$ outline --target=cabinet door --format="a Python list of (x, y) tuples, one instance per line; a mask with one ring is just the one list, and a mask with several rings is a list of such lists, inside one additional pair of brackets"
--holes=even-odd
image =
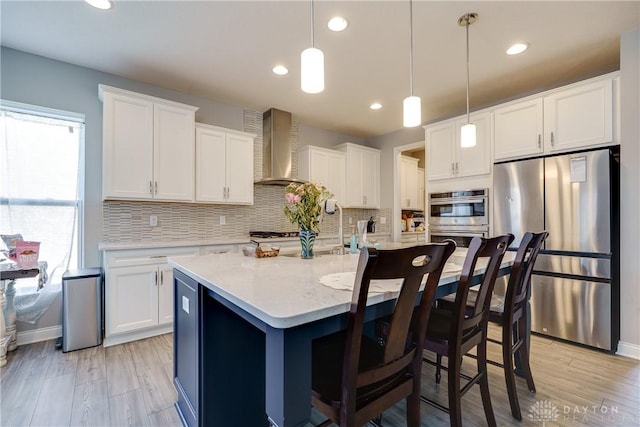
[(153, 152), (154, 164), (154, 199), (192, 201), (194, 197), (194, 143), (195, 113), (191, 110), (186, 110), (170, 105), (154, 104), (154, 148)]
[(450, 178), (453, 176), (454, 168), (454, 145), (456, 140), (455, 129), (455, 125), (452, 121), (426, 128), (425, 132), (426, 144), (427, 169), (426, 171), (428, 180), (436, 180)]
[(470, 115), (470, 121), (476, 125), (476, 146), (464, 148), (460, 146), (460, 127), (466, 123), (466, 119), (461, 119), (456, 121), (456, 142), (455, 146), (456, 154), (456, 163), (455, 165), (456, 177), (471, 176), (476, 175), (489, 174), (491, 170), (491, 113), (475, 114)]
[(418, 192), (418, 159), (402, 156), (401, 159), (401, 172), (400, 176), (401, 182), (401, 209), (418, 209), (419, 205)]
[(535, 155), (543, 152), (543, 103), (541, 97), (496, 109), (494, 113), (494, 142), (495, 160), (500, 160)]
[(254, 139), (246, 136), (229, 133), (226, 137), (226, 175), (227, 197), (226, 202), (230, 203), (245, 204), (253, 204), (254, 188), (254, 166), (253, 162), (254, 150)]
[(418, 168), (418, 210), (426, 210), (425, 201), (425, 196), (426, 198), (425, 191), (425, 172), (423, 168)]
[(226, 134), (220, 131), (198, 127), (196, 130), (196, 201), (207, 202), (224, 202), (226, 166), (225, 154), (226, 146)]
[(364, 207), (364, 196), (363, 192), (364, 186), (364, 173), (363, 171), (365, 167), (363, 155), (361, 151), (352, 150), (347, 153), (346, 172), (346, 207)]
[(199, 285), (189, 278), (181, 274), (176, 277), (175, 284), (175, 310), (176, 316), (173, 337), (174, 361), (174, 382), (177, 392), (177, 406), (183, 418), (187, 421), (186, 425), (193, 426), (198, 425), (199, 403), (199, 335), (198, 322), (199, 316), (198, 289)]
[(333, 195), (333, 196), (342, 206), (346, 206), (345, 191), (346, 161), (345, 153), (335, 150), (312, 146), (305, 146), (299, 152), (299, 160), (298, 164), (299, 172), (299, 176), (303, 179), (324, 185)]
[(161, 324), (172, 323), (174, 318), (173, 295), (173, 268), (167, 264), (158, 266), (159, 277), (158, 278), (158, 323)]
[(157, 325), (158, 321), (158, 269), (157, 265), (143, 265), (138, 266), (110, 268), (106, 277), (105, 300), (105, 334), (108, 336), (119, 333)]
[(103, 198), (148, 199), (152, 198), (153, 165), (153, 103), (143, 99), (105, 92), (103, 101)]
[(371, 209), (374, 208), (379, 208), (380, 202), (380, 157), (379, 152), (371, 150), (362, 150), (362, 161), (363, 165), (362, 174), (363, 172), (362, 185), (363, 203), (364, 207)]
[(544, 97), (544, 114), (545, 142), (549, 151), (559, 151), (613, 142), (613, 115), (612, 80), (604, 80), (578, 86)]

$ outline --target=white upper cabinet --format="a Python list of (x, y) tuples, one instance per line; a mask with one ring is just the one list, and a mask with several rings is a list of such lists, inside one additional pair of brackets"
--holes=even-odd
[(429, 126), (425, 126), (425, 133), (427, 152), (427, 180), (435, 180), (489, 174), (491, 170), (491, 130), (491, 114), (487, 112), (471, 114), (470, 121), (476, 125), (476, 146), (465, 148), (460, 147), (460, 127), (466, 123), (466, 116)]
[(498, 108), (494, 111), (494, 151), (496, 160), (517, 157), (532, 156), (543, 152), (543, 105), (542, 98), (538, 98), (515, 103), (504, 107)]
[(562, 89), (552, 91), (547, 94), (511, 103), (494, 110), (494, 146), (495, 160), (504, 160), (566, 151), (614, 142), (614, 79), (610, 76), (575, 84)]
[(455, 149), (456, 133), (455, 124), (452, 120), (434, 125), (425, 127), (426, 152), (427, 168), (427, 180), (436, 180), (450, 178), (455, 176)]
[(99, 95), (103, 102), (103, 199), (117, 199), (185, 201), (194, 201), (194, 150), (193, 145), (196, 107), (180, 104), (99, 84)]
[(343, 207), (348, 208), (355, 208), (378, 209), (380, 206), (380, 150), (375, 149), (351, 143), (345, 143), (334, 147), (338, 150), (346, 153), (346, 184), (345, 189), (346, 193), (345, 200)]
[(544, 97), (544, 116), (545, 144), (549, 151), (553, 152), (613, 142), (613, 82), (611, 78), (586, 84), (582, 84)]
[(253, 204), (253, 194), (254, 169), (253, 164), (255, 135), (251, 134), (198, 123), (196, 127), (196, 202), (202, 202), (232, 204)]
[[(419, 160), (416, 158), (405, 156), (401, 156), (400, 161), (400, 183), (401, 191), (400, 204), (402, 209), (424, 209), (424, 206), (420, 208), (418, 164)], [(421, 186), (424, 190), (424, 185)]]
[(345, 185), (346, 163), (346, 157), (345, 153), (335, 150), (312, 146), (304, 146), (299, 150), (298, 157), (298, 165), (299, 177), (304, 180), (311, 181), (325, 186), (335, 196), (333, 196), (342, 206), (345, 202)]

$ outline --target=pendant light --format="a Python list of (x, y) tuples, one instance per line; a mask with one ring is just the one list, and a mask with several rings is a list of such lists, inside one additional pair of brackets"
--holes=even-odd
[(311, 0), (311, 47), (304, 50), (301, 55), (301, 87), (302, 91), (312, 94), (319, 93), (324, 90), (324, 57), (323, 52), (319, 49), (315, 48), (314, 41), (314, 1)]
[(462, 148), (474, 147), (476, 144), (476, 125), (470, 122), (469, 103), (469, 26), (475, 22), (478, 17), (477, 13), (468, 13), (458, 18), (458, 25), (466, 27), (466, 72), (467, 76), (466, 85), (466, 101), (467, 123), (461, 127), (461, 137), (460, 142)]
[(410, 96), (404, 99), (403, 104), (403, 125), (406, 127), (413, 127), (418, 126), (421, 122), (421, 99), (418, 97), (413, 95), (413, 38), (412, 1), (410, 0), (409, 4), (410, 8)]

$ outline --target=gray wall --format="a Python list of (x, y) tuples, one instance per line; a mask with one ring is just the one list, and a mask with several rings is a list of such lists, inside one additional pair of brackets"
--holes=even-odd
[(640, 119), (640, 29), (622, 35), (621, 40), (621, 186), (621, 330), (621, 352), (640, 358), (640, 278)]
[(327, 148), (332, 148), (337, 145), (346, 142), (351, 142), (362, 145), (366, 145), (366, 141), (363, 139), (333, 132), (299, 123), (298, 126), (298, 148), (309, 145), (312, 145)]

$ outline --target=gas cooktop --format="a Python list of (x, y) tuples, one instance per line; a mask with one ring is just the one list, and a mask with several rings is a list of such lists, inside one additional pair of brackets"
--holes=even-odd
[(249, 233), (250, 237), (269, 238), (277, 238), (294, 237), (298, 237), (299, 233), (296, 231), (283, 232), (271, 231), (250, 231)]

